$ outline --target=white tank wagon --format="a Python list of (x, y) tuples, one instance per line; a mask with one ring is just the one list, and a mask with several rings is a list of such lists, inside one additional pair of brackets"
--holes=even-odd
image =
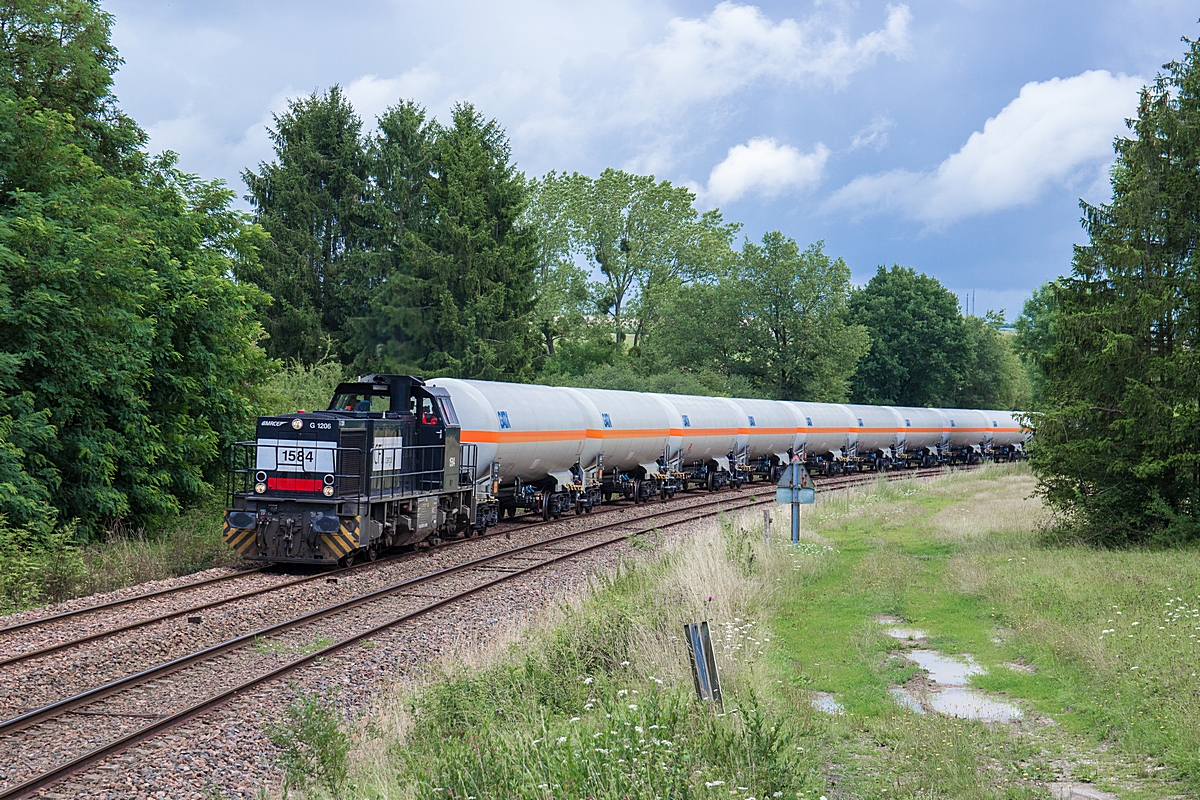
[(901, 418), (904, 429), (903, 454), (908, 466), (930, 466), (938, 463), (943, 452), (949, 449), (949, 423), (943, 412), (939, 409), (918, 407), (893, 407)]
[(538, 510), (546, 517), (557, 516), (571, 509), (585, 513), (600, 502), (600, 490), (595, 475), (601, 442), (587, 433), (602, 426), (602, 420), (594, 405), (575, 390), (548, 386), (443, 378), (428, 381), (428, 385), (447, 389), (460, 419), (462, 442), (478, 447), (479, 483), (494, 483), (493, 492), (498, 494), (500, 514), (514, 515), (517, 510)]
[(729, 398), (662, 394), (658, 396), (671, 405), (678, 414), (678, 424), (672, 427), (670, 444), (671, 452), (669, 468), (681, 478), (684, 489), (695, 482), (715, 491), (731, 482), (739, 484), (741, 480), (734, 472), (733, 465), (744, 448), (747, 436), (739, 432), (749, 426), (746, 414)]
[(772, 480), (776, 479), (780, 468), (790, 462), (792, 456), (803, 450), (805, 438), (805, 420), (795, 405), (786, 402), (758, 399), (735, 399), (731, 401), (738, 406), (747, 417), (745, 452), (745, 468), (749, 475), (765, 477)]
[(947, 421), (947, 430), (950, 442), (949, 453), (949, 464), (960, 463), (974, 464), (981, 462), (990, 450), (993, 436), (991, 421), (983, 411), (972, 409), (941, 409)]
[(857, 421), (846, 406), (837, 404), (785, 401), (797, 410), (803, 422), (803, 448), (810, 471), (832, 474), (846, 470), (850, 464), (849, 459), (857, 443)]
[(896, 453), (903, 450), (905, 435), (902, 417), (894, 408), (888, 406), (856, 405), (846, 405), (857, 426), (857, 440), (854, 454), (859, 468), (868, 467), (876, 469), (885, 469), (892, 466)]
[(991, 426), (991, 459), (996, 460), (1016, 461), (1023, 455), (1025, 446), (1029, 440), (1030, 432), (1022, 424), (1022, 413), (1002, 410), (987, 410), (982, 412)]
[(597, 389), (570, 389), (595, 407), (600, 423), (587, 433), (598, 447), (598, 477), (605, 500), (617, 495), (639, 502), (657, 494), (667, 497), (672, 496), (678, 488), (667, 467), (672, 455), (672, 429), (681, 427), (682, 423), (674, 406), (662, 396), (635, 392)]

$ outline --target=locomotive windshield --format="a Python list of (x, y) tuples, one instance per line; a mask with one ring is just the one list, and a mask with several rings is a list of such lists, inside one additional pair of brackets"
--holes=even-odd
[(390, 405), (390, 395), (386, 392), (381, 393), (369, 392), (350, 392), (335, 395), (329, 410), (360, 412), (373, 412), (377, 413), (389, 411)]

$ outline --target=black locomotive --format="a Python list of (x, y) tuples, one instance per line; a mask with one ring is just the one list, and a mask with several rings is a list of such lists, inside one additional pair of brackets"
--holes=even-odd
[(361, 557), (373, 560), (385, 548), (466, 536), (497, 523), (495, 500), (479, 500), (475, 491), (475, 445), (460, 445), (460, 428), (449, 394), (412, 376), (368, 375), (355, 382), (339, 384), (328, 410), (258, 418), (256, 441), (238, 443), (233, 450), (224, 533), (225, 541), (249, 560), (333, 566), (349, 564)]

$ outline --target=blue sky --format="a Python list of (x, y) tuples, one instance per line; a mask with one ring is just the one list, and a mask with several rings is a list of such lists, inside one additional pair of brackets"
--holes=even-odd
[(1136, 109), (1137, 89), (1184, 49), (1179, 37), (1200, 35), (1195, 3), (1158, 0), (1111, 2), (835, 2), (522, 2), (404, 3), (134, 2), (105, 2), (116, 18), (114, 37), (125, 61), (115, 84), (120, 103), (151, 135), (151, 149), (180, 152), (183, 167), (244, 191), (240, 171), (272, 156), (265, 127), (288, 99), (340, 83), (367, 122), (398, 98), (413, 98), (444, 120), (453, 102), (467, 100), (507, 127), (517, 164), (531, 177), (553, 169), (594, 174), (612, 165), (691, 185), (703, 207), (718, 207), (751, 238), (776, 228), (804, 243), (824, 239), (828, 253), (844, 257), (861, 283), (881, 264), (902, 263), (934, 276), (960, 295), (974, 291), (977, 312), (1004, 307), (1011, 319), (1033, 287), (1070, 269), (1071, 244), (1083, 241), (1078, 200), (1106, 201), (1112, 140)]

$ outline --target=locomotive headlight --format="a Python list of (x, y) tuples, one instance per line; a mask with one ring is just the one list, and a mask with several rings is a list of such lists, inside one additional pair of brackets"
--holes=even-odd
[(297, 419), (293, 419), (291, 424), (294, 430), (299, 430), (303, 427), (303, 423), (300, 419), (296, 418)]
[(257, 483), (255, 486), (255, 492), (259, 494), (264, 494), (267, 488), (266, 483)]
[(322, 489), (324, 496), (328, 497), (332, 497), (334, 493), (334, 490), (332, 486), (326, 486)]

